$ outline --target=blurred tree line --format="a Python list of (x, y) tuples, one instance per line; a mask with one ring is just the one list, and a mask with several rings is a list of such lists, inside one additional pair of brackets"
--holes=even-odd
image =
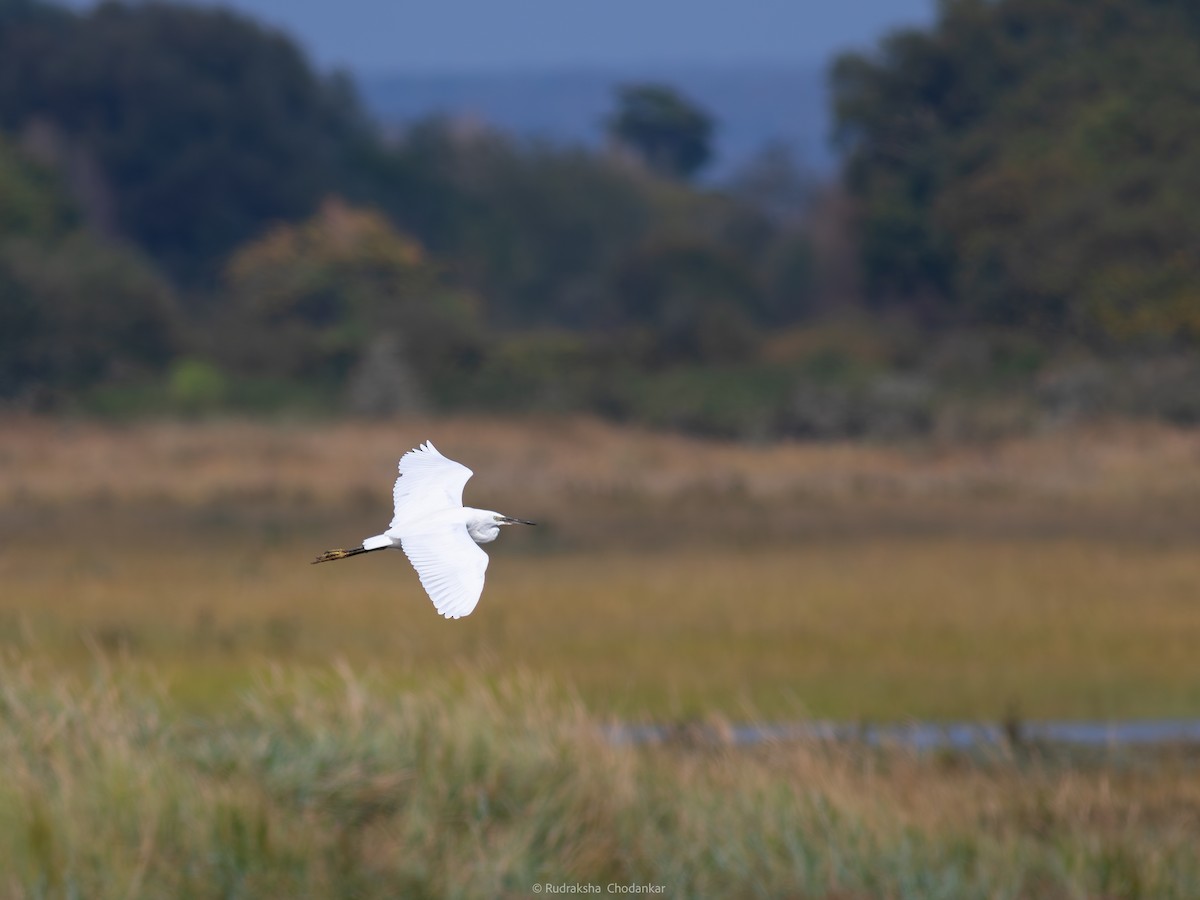
[[(718, 122), (666, 85), (634, 84), (617, 89), (604, 151), (514, 139), (468, 121), (430, 119), (390, 136), (368, 119), (347, 76), (317, 74), (289, 38), (230, 11), (160, 3), (105, 3), (79, 13), (39, 0), (0, 0), (0, 402), (109, 411), (309, 408), (383, 414), (414, 409), (578, 409), (719, 434), (904, 434), (937, 429), (985, 396), (1021, 391), (1052, 408), (1101, 407), (1117, 382), (1130, 409), (1145, 405), (1127, 387), (1139, 379), (1095, 366), (1151, 352), (1174, 385), (1164, 415), (1200, 419), (1188, 362), (1200, 333), (1200, 225), (1188, 190), (1200, 180), (1199, 7), (1185, 0), (945, 0), (931, 30), (894, 32), (874, 52), (840, 57), (830, 74), (844, 178), (820, 185), (776, 146), (720, 187), (698, 184)], [(1163, 379), (1140, 375), (1157, 395)]]
[(1200, 184), (1200, 9), (1195, 0), (946, 0), (932, 30), (895, 32), (873, 55), (844, 55), (833, 68), (834, 100), (849, 185), (862, 204), (861, 258), (868, 299), (877, 307), (917, 308), (930, 322), (1000, 324), (1033, 331), (1069, 333), (1108, 344), (1200, 338), (1200, 208), (1193, 201)]

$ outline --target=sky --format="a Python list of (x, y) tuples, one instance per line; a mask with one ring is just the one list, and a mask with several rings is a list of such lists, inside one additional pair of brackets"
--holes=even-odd
[[(576, 67), (617, 68), (685, 64), (719, 65), (823, 62), (840, 49), (869, 46), (888, 30), (897, 26), (927, 24), (933, 20), (935, 0), (337, 0), (227, 0), (226, 4), (286, 30), (302, 42), (322, 68), (339, 67), (362, 73), (407, 72), (448, 72)], [(89, 6), (88, 0), (70, 0), (73, 7)]]

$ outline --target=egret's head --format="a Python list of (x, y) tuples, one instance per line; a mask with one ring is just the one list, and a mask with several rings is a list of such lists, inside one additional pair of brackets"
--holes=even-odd
[(502, 525), (519, 524), (533, 525), (533, 523), (500, 514), (493, 511), (477, 510), (471, 510), (471, 515), (467, 523), (467, 528), (472, 539), (479, 543), (487, 543), (496, 539)]

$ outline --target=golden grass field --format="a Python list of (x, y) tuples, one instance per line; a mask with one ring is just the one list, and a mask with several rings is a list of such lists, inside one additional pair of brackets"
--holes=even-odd
[[(1045, 717), (1152, 717), (1200, 715), (1200, 436), (1184, 432), (1113, 426), (987, 445), (904, 447), (774, 445), (750, 447), (615, 429), (588, 420), (517, 422), (457, 420), (386, 424), (143, 424), (121, 427), (17, 419), (0, 428), (0, 491), (5, 539), (0, 554), (0, 640), (67, 663), (111, 650), (157, 662), (183, 700), (219, 702), (272, 660), (312, 666), (343, 659), (409, 683), (464, 667), (499, 675), (519, 666), (578, 690), (596, 711), (636, 718), (733, 717), (875, 719)], [(427, 436), (476, 470), (466, 502), (538, 520), (538, 529), (507, 529), (495, 545), (483, 600), (470, 618), (450, 623), (437, 617), (403, 556), (388, 552), (313, 568), (308, 561), (329, 546), (350, 546), (387, 525), (395, 457)]]
[[(589, 420), (125, 424), (13, 418), (0, 423), (0, 884), (0, 897), (530, 897), (533, 884), (659, 884), (676, 897), (990, 898), (1191, 897), (1200, 895), (1200, 770), (1191, 751), (1062, 753), (1017, 745), (972, 755), (801, 743), (745, 749), (706, 742), (724, 720), (1200, 717), (1200, 433), (1127, 425), (1094, 426), (984, 444), (743, 446), (614, 428)], [(462, 622), (439, 619), (401, 554), (381, 554), (315, 567), (308, 562), (325, 548), (352, 545), (387, 524), (396, 457), (426, 437), (476, 471), (466, 502), (540, 521), (538, 529), (507, 529), (495, 545), (481, 606)], [(597, 726), (612, 720), (716, 723), (696, 739), (645, 749), (609, 746)]]

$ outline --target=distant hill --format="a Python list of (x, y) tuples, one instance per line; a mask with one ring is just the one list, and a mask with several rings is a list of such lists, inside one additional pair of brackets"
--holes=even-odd
[(811, 64), (790, 66), (671, 67), (649, 70), (562, 70), (429, 74), (398, 73), (363, 76), (358, 80), (368, 108), (385, 124), (400, 125), (432, 114), (471, 117), (519, 135), (542, 137), (559, 142), (597, 144), (604, 140), (604, 121), (613, 109), (614, 88), (621, 83), (651, 81), (669, 84), (710, 112), (718, 120), (717, 156), (707, 175), (719, 180), (755, 156), (768, 141), (781, 140), (792, 146), (800, 163), (822, 174), (833, 170), (834, 158), (828, 140), (830, 125), (824, 66)]

